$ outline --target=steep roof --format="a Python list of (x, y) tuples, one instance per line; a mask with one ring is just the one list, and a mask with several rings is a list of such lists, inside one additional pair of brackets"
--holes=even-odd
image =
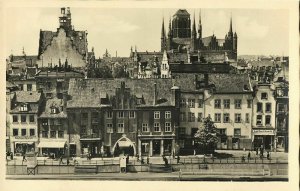
[(24, 102), (31, 103), (38, 102), (40, 99), (41, 95), (42, 94), (36, 91), (16, 91), (16, 102)]
[(121, 87), (121, 82), (125, 82), (125, 87), (130, 89), (131, 95), (139, 96), (139, 97), (143, 96), (145, 101), (145, 106), (152, 106), (154, 101), (154, 83), (156, 83), (157, 91), (157, 99), (165, 99), (168, 101), (161, 105), (171, 105), (170, 100), (172, 96), (171, 91), (172, 83), (172, 79), (71, 79), (69, 85), (69, 89), (68, 94), (72, 97), (67, 103), (67, 108), (86, 107), (99, 107), (103, 106), (100, 102), (100, 95), (106, 94), (110, 98), (115, 96), (116, 89)]
[[(54, 98), (52, 99), (48, 99), (46, 102), (45, 108), (43, 108), (43, 111), (40, 117), (41, 118), (66, 118), (67, 116), (67, 114), (63, 111), (61, 110), (60, 106), (63, 106), (63, 103), (61, 99)], [(53, 106), (57, 108), (58, 109), (58, 113), (53, 114), (52, 112), (51, 114), (51, 107), (53, 107)]]
[[(215, 93), (234, 93), (253, 92), (251, 91), (245, 91), (244, 88), (245, 84), (248, 88), (251, 88), (249, 81), (248, 75), (246, 74), (209, 74), (208, 77), (208, 85), (216, 87), (215, 88)], [(178, 73), (174, 75), (174, 85), (179, 87), (181, 91), (203, 91), (203, 89), (197, 90), (196, 89), (195, 81), (196, 77), (194, 76), (198, 76), (197, 77), (198, 82), (199, 80), (204, 78), (204, 74), (194, 73)]]

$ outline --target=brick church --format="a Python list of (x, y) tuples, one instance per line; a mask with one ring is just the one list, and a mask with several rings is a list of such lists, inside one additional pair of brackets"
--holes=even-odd
[(187, 53), (191, 54), (191, 57), (202, 57), (208, 61), (213, 60), (220, 60), (226, 58), (234, 60), (238, 59), (237, 58), (237, 32), (233, 33), (232, 26), (232, 17), (230, 21), (229, 32), (225, 35), (225, 39), (219, 39), (213, 34), (212, 36), (204, 37), (202, 36), (202, 32), (201, 13), (199, 19), (198, 30), (196, 29), (196, 25), (195, 16), (194, 16), (192, 25), (190, 15), (185, 9), (179, 9), (173, 16), (169, 21), (169, 29), (167, 35), (165, 29), (164, 20), (162, 24), (161, 39), (161, 52), (166, 51), (171, 53)]

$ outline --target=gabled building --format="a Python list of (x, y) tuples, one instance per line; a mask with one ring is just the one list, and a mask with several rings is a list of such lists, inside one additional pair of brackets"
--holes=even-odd
[(36, 92), (30, 91), (32, 92), (26, 91), (16, 91), (12, 99), (10, 107), (11, 109), (9, 113), (11, 118), (10, 131), (10, 141), (11, 151), (15, 154), (22, 155), (28, 152), (37, 152), (38, 134), (38, 124), (37, 120), (40, 113), (40, 107), (44, 98), (42, 93)]
[(39, 68), (47, 67), (51, 67), (52, 63), (57, 63), (61, 60), (65, 60), (68, 59), (70, 63), (72, 63), (74, 68), (85, 68), (88, 60), (88, 50), (87, 31), (76, 31), (73, 26), (71, 20), (72, 20), (71, 16), (71, 12), (69, 7), (65, 8), (61, 8), (61, 14), (59, 17), (59, 27), (56, 32), (40, 30), (39, 44), (38, 57), (37, 63)]
[(76, 155), (90, 153), (95, 156), (100, 154), (109, 155), (118, 153), (117, 149), (129, 154), (150, 155), (161, 155), (165, 153), (171, 153), (175, 145), (175, 133), (178, 123), (178, 109), (176, 108), (175, 97), (175, 89), (171, 91), (172, 85), (171, 79), (143, 79), (137, 80), (125, 79), (103, 80), (91, 79), (87, 80), (71, 79), (68, 93), (71, 99), (67, 102), (67, 108), (71, 138), (76, 146)]
[(65, 156), (69, 156), (68, 150), (69, 140), (68, 123), (66, 110), (65, 105), (66, 107), (64, 100), (55, 98), (51, 99), (46, 99), (42, 105), (41, 114), (38, 118), (38, 135), (39, 139), (38, 150), (40, 156), (49, 156), (54, 153), (55, 157)]

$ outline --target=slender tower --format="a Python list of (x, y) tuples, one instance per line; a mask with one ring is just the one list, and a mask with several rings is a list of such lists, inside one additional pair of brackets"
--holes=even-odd
[(197, 37), (196, 29), (195, 18), (195, 12), (194, 14), (193, 23), (192, 27), (191, 42), (191, 51), (193, 52), (197, 49), (196, 45)]
[(201, 49), (202, 47), (202, 30), (201, 15), (201, 9), (199, 13), (199, 17), (198, 32), (198, 49)]
[(161, 52), (163, 52), (166, 48), (166, 34), (164, 24), (164, 19), (163, 17), (162, 23), (161, 38)]
[(172, 50), (172, 41), (173, 35), (171, 22), (171, 18), (170, 16), (169, 23), (169, 28), (168, 35), (167, 44), (167, 48), (168, 52), (170, 50)]

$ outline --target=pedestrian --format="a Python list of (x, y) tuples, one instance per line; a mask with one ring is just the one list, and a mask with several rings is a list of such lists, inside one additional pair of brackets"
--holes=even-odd
[(177, 164), (179, 164), (180, 158), (179, 154), (177, 157)]
[(246, 162), (245, 161), (245, 156), (242, 156), (242, 163)]
[(270, 160), (270, 154), (268, 150), (267, 155), (267, 159)]
[(138, 162), (139, 160), (139, 154), (136, 154), (137, 160)]
[(6, 153), (6, 161), (7, 159), (10, 155), (10, 152), (8, 150)]
[(61, 155), (60, 157), (60, 164), (64, 164), (63, 161), (63, 157)]
[(126, 165), (129, 164), (129, 155), (127, 155), (126, 158)]
[(13, 152), (11, 152), (10, 155), (11, 160), (13, 160)]
[(142, 156), (141, 157), (141, 164), (144, 164), (144, 160)]
[(251, 156), (250, 151), (248, 153), (248, 162), (250, 160)]
[(175, 158), (175, 152), (173, 150), (172, 154), (174, 160)]
[(149, 164), (149, 156), (147, 156), (147, 164)]
[(23, 154), (23, 158), (22, 162), (27, 161), (26, 156), (25, 158), (25, 154)]
[(69, 158), (67, 158), (67, 165), (71, 164), (70, 163)]
[(256, 151), (256, 155), (258, 155), (258, 150), (259, 150), (257, 146)]

